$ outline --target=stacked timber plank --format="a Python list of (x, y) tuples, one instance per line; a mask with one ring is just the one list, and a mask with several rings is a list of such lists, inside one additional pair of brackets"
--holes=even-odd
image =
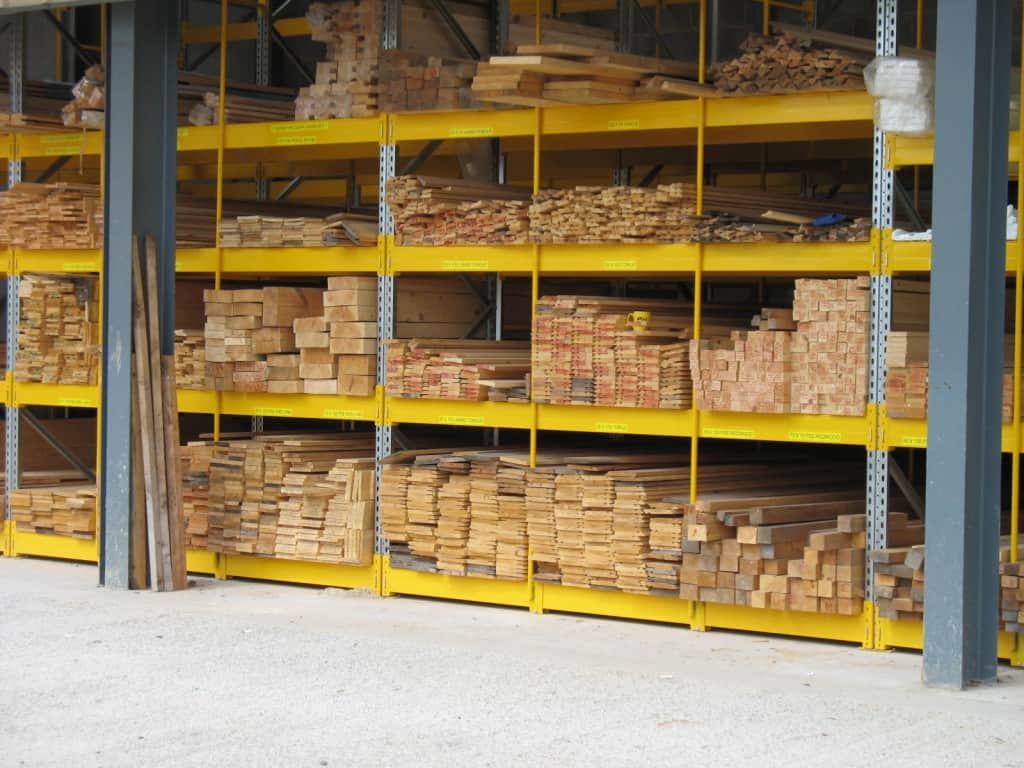
[(201, 518), (187, 521), (199, 544), (205, 535), (205, 548), (216, 552), (264, 555), (281, 558), (364, 565), (372, 558), (374, 488), (373, 439), (362, 435), (311, 434), (267, 435), (252, 439), (190, 443), (185, 450), (192, 470), (193, 504), (185, 512)]
[(515, 342), (410, 339), (387, 341), (387, 383), (389, 396), (420, 398), (460, 400), (493, 400), (526, 402), (531, 353), (529, 342)]
[(0, 193), (0, 243), (20, 248), (35, 249), (80, 249), (101, 247), (102, 242), (102, 228), (96, 223), (96, 213), (103, 214), (98, 187), (92, 185), (20, 183)]
[(875, 602), (881, 618), (903, 620), (922, 620), (924, 611), (924, 573), (925, 558), (923, 529), (913, 542), (905, 542), (903, 546), (894, 546), (891, 531), (889, 535), (890, 548), (872, 551), (869, 556), (874, 565)]
[[(265, 97), (244, 96), (228, 93), (225, 102), (225, 121), (230, 124), (258, 122), (276, 122), (289, 121), (294, 119), (294, 102)], [(189, 111), (188, 120), (191, 125), (202, 126), (219, 124), (219, 107), (220, 103), (219, 92), (206, 91), (202, 93), (201, 100)]]
[(740, 95), (787, 93), (808, 90), (843, 90), (864, 88), (862, 71), (870, 56), (816, 45), (812, 40), (801, 40), (788, 33), (766, 36), (752, 33), (740, 47), (740, 56), (720, 63), (711, 68), (711, 81), (721, 93)]
[(206, 347), (204, 330), (186, 329), (175, 329), (175, 365), (176, 385), (178, 389), (201, 390), (205, 387), (206, 373)]
[(183, 513), (185, 525), (185, 543), (187, 549), (202, 551), (208, 549), (209, 520), (209, 491), (210, 469), (215, 444), (210, 442), (193, 442), (181, 447), (179, 452), (181, 463)]
[(326, 221), (321, 218), (250, 215), (222, 219), (221, 228), (221, 245), (226, 248), (239, 247), (309, 247), (322, 245)]
[(528, 242), (530, 190), (510, 186), (422, 176), (398, 176), (387, 181), (386, 199), (395, 221), (396, 239), (399, 245), (511, 244)]
[(690, 64), (612, 52), (579, 45), (549, 42), (545, 44), (519, 44), (515, 56), (494, 56), (480, 65), (472, 86), (473, 97), (479, 101), (521, 106), (549, 106), (569, 103), (598, 104), (717, 95), (716, 89), (696, 83), (697, 67)]
[(1024, 548), (1020, 547), (1014, 562), (1010, 562), (1011, 545), (1008, 537), (1004, 537), (1000, 549), (1000, 628), (1009, 632), (1019, 633), (1024, 632), (1024, 563), (1021, 562), (1024, 557)]
[(295, 120), (362, 117), (375, 115), (378, 107), (380, 38), (384, 4), (375, 0), (339, 2), (315, 2), (310, 4), (306, 17), (310, 25), (313, 40), (326, 44), (325, 58), (317, 64), (315, 83), (300, 90), (295, 102)]
[(695, 239), (698, 220), (688, 200), (688, 191), (682, 183), (651, 187), (603, 187), (581, 186), (563, 190), (546, 190), (535, 195), (529, 210), (531, 241), (541, 243), (660, 243), (685, 242)]
[[(535, 402), (561, 404), (586, 404), (659, 408), (688, 408), (692, 404), (688, 339), (692, 329), (692, 308), (685, 304), (670, 300), (633, 299), (566, 295), (541, 297), (536, 306), (533, 335), (532, 391)], [(651, 314), (642, 327), (629, 323), (629, 314), (646, 311)]]
[[(889, 331), (886, 352), (886, 412), (891, 418), (927, 419), (929, 338), (926, 331)], [(1013, 336), (1005, 336), (1004, 341), (1004, 363), (1002, 375), (1002, 423), (1011, 423), (1013, 416)]]
[(95, 278), (24, 274), (19, 281), (18, 290), (20, 300), (15, 379), (20, 382), (91, 385), (97, 384), (99, 349), (99, 320)]
[(43, 81), (26, 81), (23, 86), (23, 96), (21, 110), (17, 112), (11, 112), (10, 83), (5, 72), (0, 77), (0, 132), (21, 134), (30, 133), (53, 133), (67, 130), (61, 116), (61, 111), (70, 90), (67, 84)]
[(381, 52), (379, 79), (378, 107), (381, 111), (391, 113), (414, 111), (467, 109), (481, 106), (472, 98), (470, 87), (477, 70), (477, 62), (469, 60), (447, 60), (437, 56), (424, 56), (395, 50)]
[(97, 488), (95, 484), (78, 484), (74, 485), (46, 486), (8, 490), (13, 521), (20, 532), (60, 535), (80, 539), (93, 540), (96, 534)]

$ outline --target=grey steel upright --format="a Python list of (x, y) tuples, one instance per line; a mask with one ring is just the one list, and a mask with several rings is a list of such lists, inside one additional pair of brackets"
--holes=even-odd
[(160, 305), (161, 353), (173, 355), (175, 222), (176, 98), (178, 39), (177, 0), (138, 0), (111, 5), (107, 67), (107, 122), (105, 138), (105, 240), (104, 244), (102, 414), (100, 581), (110, 587), (129, 588), (132, 429), (131, 416), (132, 285), (132, 239), (149, 235), (156, 241), (159, 256), (158, 279)]
[(938, 5), (932, 278), (930, 313), (926, 547), (928, 567), (925, 588), (924, 680), (928, 685), (958, 689), (974, 682), (994, 682), (996, 676), (999, 579), (1001, 376), (1003, 361), (1003, 316), (1005, 285), (1008, 101), (1012, 17), (1010, 0), (951, 0)]

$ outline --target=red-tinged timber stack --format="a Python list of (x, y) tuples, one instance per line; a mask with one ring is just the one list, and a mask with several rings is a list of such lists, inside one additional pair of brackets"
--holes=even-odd
[[(578, 296), (544, 296), (537, 303), (533, 334), (533, 398), (536, 402), (561, 404), (565, 403), (677, 409), (691, 407), (691, 389), (688, 339), (692, 329), (692, 308), (680, 301)], [(636, 320), (638, 314), (650, 315)], [(633, 312), (635, 323), (628, 320)]]
[(476, 400), (527, 401), (527, 378), (530, 368), (530, 347), (528, 342), (497, 342), (493, 341), (408, 339), (388, 341), (387, 346), (387, 379), (389, 395), (399, 397), (462, 400)]

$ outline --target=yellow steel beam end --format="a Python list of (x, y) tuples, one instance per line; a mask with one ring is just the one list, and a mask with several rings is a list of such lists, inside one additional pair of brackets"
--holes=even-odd
[(389, 587), (390, 559), (389, 555), (375, 555), (375, 564), (379, 569), (377, 577), (379, 581), (379, 589), (376, 593), (384, 597), (394, 596)]
[(689, 624), (691, 630), (704, 632), (707, 631), (705, 603), (701, 601), (693, 601), (691, 604), (691, 612)]
[(215, 566), (214, 577), (219, 580), (227, 580), (227, 555), (223, 553), (217, 553), (215, 559)]

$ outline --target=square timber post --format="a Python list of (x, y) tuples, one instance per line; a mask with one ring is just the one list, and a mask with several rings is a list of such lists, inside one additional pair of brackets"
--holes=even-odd
[(131, 564), (130, 534), (132, 430), (131, 414), (132, 290), (132, 240), (152, 236), (157, 246), (161, 354), (173, 354), (175, 247), (176, 88), (178, 44), (178, 0), (137, 0), (109, 6), (105, 151), (105, 218), (103, 266), (102, 447), (100, 479), (101, 515), (100, 582), (110, 587), (130, 588)]
[(1012, 17), (1010, 0), (948, 0), (938, 5), (933, 225), (934, 229), (930, 312), (927, 483), (925, 613), (923, 677), (928, 686), (960, 689), (972, 683), (996, 681), (999, 583), (1001, 396), (1006, 237), (1008, 101)]

